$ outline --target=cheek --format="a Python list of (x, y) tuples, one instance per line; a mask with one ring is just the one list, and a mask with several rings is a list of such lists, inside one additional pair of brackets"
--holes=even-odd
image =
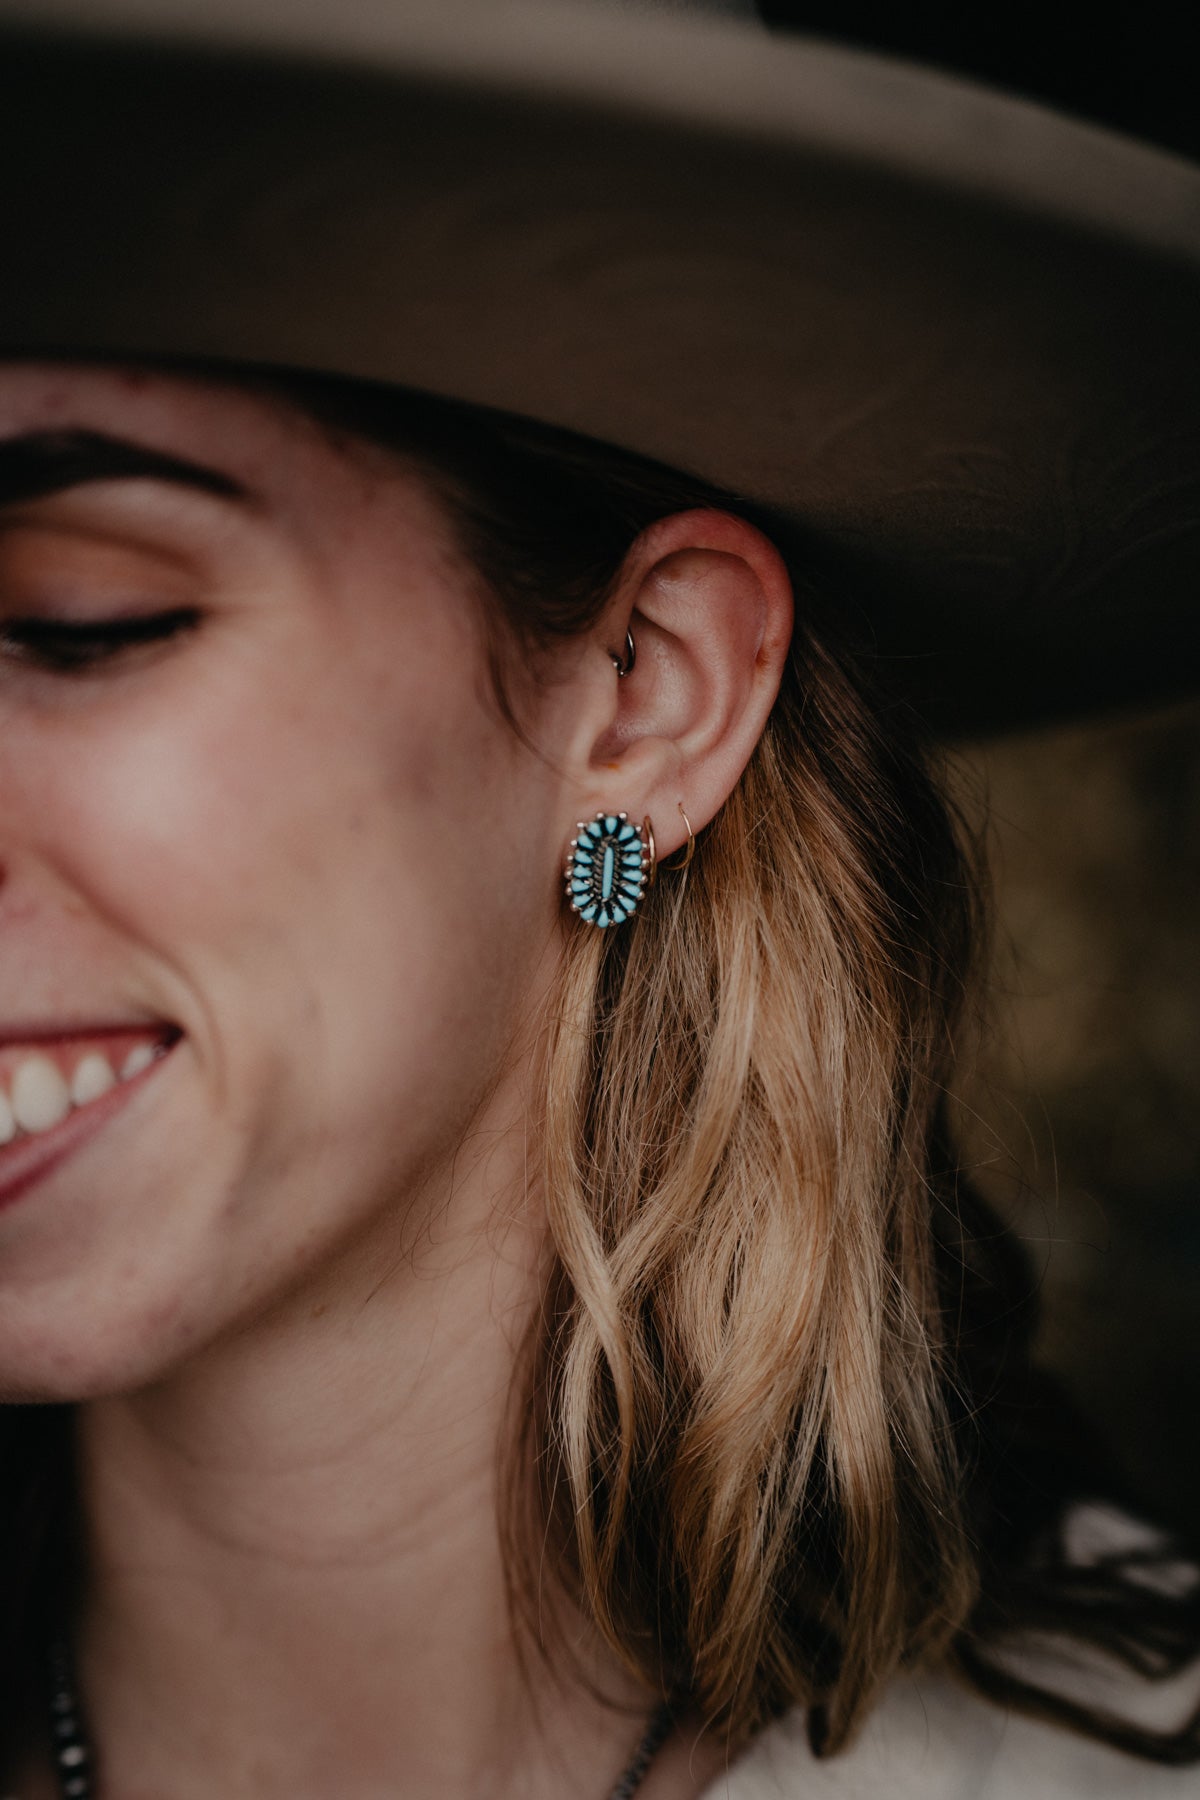
[(273, 1168), (354, 1140), (366, 1151), (428, 1155), (463, 1119), (494, 1072), (520, 1017), (522, 998), (551, 934), (558, 893), (552, 784), (466, 682), (427, 671), (410, 682), (342, 667), (342, 682), (315, 667), (282, 686), (247, 679), (187, 690), (93, 716), (78, 738), (87, 758), (47, 747), (40, 788), (57, 862), (80, 905), (116, 935), (118, 979), (134, 985), (134, 998), (183, 1026), (218, 1104)]
[(32, 758), (33, 772), (25, 787), (31, 798), (37, 844), (84, 908), (109, 924), (132, 951), (159, 954), (166, 965), (187, 968), (190, 954), (226, 943), (230, 956), (244, 953), (235, 940), (239, 928), (261, 935), (290, 889), (300, 893), (314, 871), (303, 867), (306, 836), (319, 837), (321, 796), (313, 791), (313, 771), (302, 764), (303, 740), (296, 730), (265, 714), (249, 701), (235, 707), (137, 705), (110, 715), (93, 715), (74, 741), (66, 731)]

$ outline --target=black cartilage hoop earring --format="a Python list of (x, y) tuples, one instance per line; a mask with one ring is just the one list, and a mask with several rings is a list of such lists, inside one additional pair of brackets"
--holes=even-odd
[(636, 649), (632, 632), (627, 630), (625, 638), (625, 658), (624, 662), (612, 651), (608, 652), (616, 670), (618, 677), (624, 678), (631, 674), (634, 668), (636, 660)]
[(686, 847), (684, 851), (682, 860), (674, 863), (663, 863), (658, 865), (661, 869), (671, 872), (682, 872), (688, 868), (693, 859), (696, 847), (694, 834), (687, 815), (681, 803), (678, 803), (678, 809), (683, 819), (688, 835)]

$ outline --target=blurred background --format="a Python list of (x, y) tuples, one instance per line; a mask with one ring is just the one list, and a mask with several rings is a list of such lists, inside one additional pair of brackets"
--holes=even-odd
[(1124, 1467), (1165, 1519), (1196, 1531), (1200, 1521), (1200, 1072), (1200, 701), (1130, 716), (1056, 727), (968, 749), (957, 757), (957, 781), (966, 809), (977, 819), (986, 813), (997, 906), (989, 1022), (964, 1044), (956, 1107), (960, 1143), (979, 1184), (1012, 1220), (1032, 1252), (1043, 1299), (1042, 1352), (1116, 1450)]
[(1138, 8), (1090, 9), (1083, 23), (1076, 8), (1042, 9), (1033, 27), (1023, 9), (996, 6), (953, 9), (882, 4), (880, 0), (719, 0), (720, 10), (757, 13), (770, 27), (803, 31), (899, 55), (998, 85), (1194, 157), (1200, 154), (1200, 108), (1196, 103), (1195, 59), (1183, 52), (1183, 15), (1156, 0), (1145, 0)]

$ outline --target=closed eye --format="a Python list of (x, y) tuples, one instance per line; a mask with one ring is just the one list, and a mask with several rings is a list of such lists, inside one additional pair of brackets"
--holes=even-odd
[(0, 623), (0, 658), (18, 661), (56, 674), (83, 674), (148, 645), (157, 644), (196, 627), (201, 615), (195, 607), (179, 607), (155, 613), (94, 620), (74, 620), (37, 616), (11, 618)]

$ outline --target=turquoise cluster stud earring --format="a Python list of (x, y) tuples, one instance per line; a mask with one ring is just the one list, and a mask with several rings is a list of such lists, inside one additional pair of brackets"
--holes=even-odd
[(590, 822), (580, 822), (571, 841), (564, 872), (569, 905), (584, 921), (602, 928), (624, 923), (637, 908), (654, 873), (654, 838), (648, 817), (639, 828), (630, 823), (626, 813), (611, 814), (600, 813)]

